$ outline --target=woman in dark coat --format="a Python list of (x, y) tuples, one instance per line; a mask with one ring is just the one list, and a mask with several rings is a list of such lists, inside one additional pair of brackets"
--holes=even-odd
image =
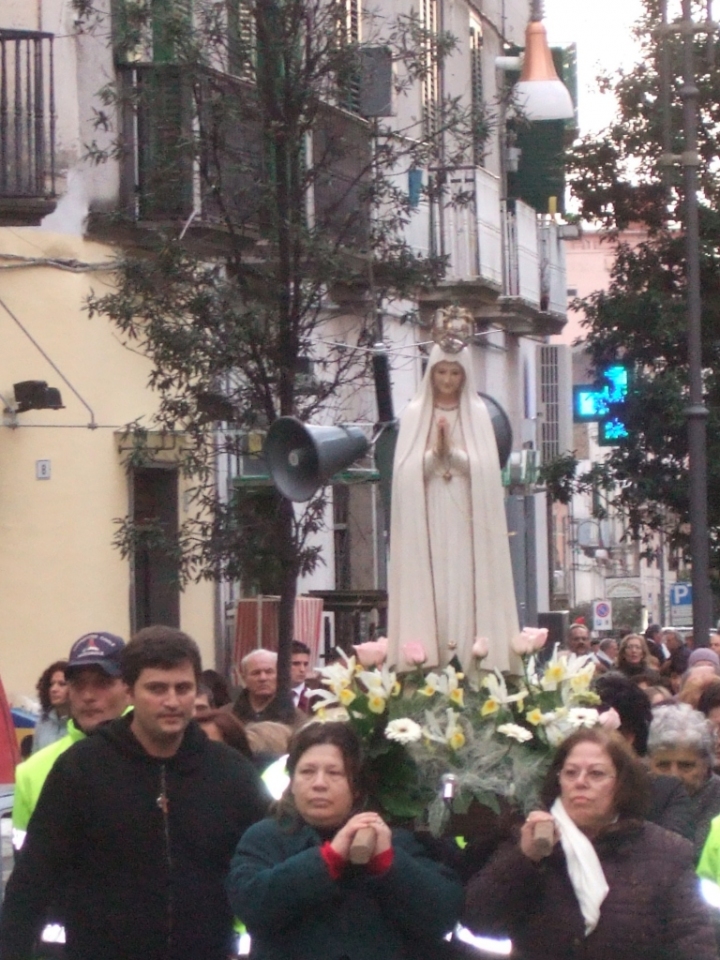
[[(543, 800), (552, 812), (534, 811), (522, 827), (519, 843), (506, 844), (468, 885), (465, 924), (478, 933), (509, 936), (521, 960), (718, 960), (708, 909), (700, 899), (691, 842), (642, 819), (647, 800), (646, 772), (619, 737), (601, 730), (587, 728), (574, 734), (559, 748), (544, 787)], [(550, 831), (545, 845), (537, 835), (538, 830)]]
[[(418, 960), (433, 957), (445, 934), (454, 928), (462, 907), (462, 886), (453, 873), (430, 858), (408, 830), (391, 830), (377, 813), (362, 811), (360, 742), (346, 723), (314, 723), (300, 730), (292, 740), (287, 765), (291, 780), (275, 817), (261, 821), (246, 832), (235, 853), (227, 885), (231, 905), (250, 933), (252, 960)], [(349, 862), (350, 847), (359, 830), (369, 826), (375, 834), (374, 852), (366, 865), (355, 865)]]

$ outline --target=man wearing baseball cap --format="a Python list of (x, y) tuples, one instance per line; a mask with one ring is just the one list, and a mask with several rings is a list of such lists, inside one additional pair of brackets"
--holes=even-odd
[(75, 742), (94, 732), (99, 724), (119, 716), (128, 708), (129, 696), (120, 674), (120, 656), (125, 644), (120, 637), (108, 632), (98, 631), (83, 635), (72, 646), (65, 671), (68, 684), (70, 712), (70, 719), (66, 736), (36, 753), (17, 767), (12, 819), (13, 827), (13, 845), (17, 851), (22, 846), (29, 821), (36, 805), (46, 778), (57, 758)]

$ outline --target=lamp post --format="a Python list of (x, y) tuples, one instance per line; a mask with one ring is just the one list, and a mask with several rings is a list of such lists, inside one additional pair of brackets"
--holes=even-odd
[[(707, 500), (707, 466), (706, 433), (708, 410), (704, 403), (702, 372), (701, 305), (697, 172), (700, 161), (697, 145), (697, 104), (699, 93), (695, 80), (694, 61), (695, 33), (715, 31), (716, 26), (709, 15), (705, 24), (696, 24), (692, 18), (691, 0), (682, 0), (682, 19), (668, 24), (668, 1), (661, 0), (662, 25), (659, 30), (661, 43), (666, 45), (669, 34), (680, 34), (683, 38), (683, 81), (680, 89), (683, 119), (683, 153), (678, 156), (665, 154), (660, 161), (666, 165), (679, 161), (683, 169), (684, 221), (686, 252), (687, 314), (687, 336), (689, 379), (689, 403), (685, 410), (688, 426), (690, 547), (692, 567), (693, 605), (693, 631), (695, 643), (700, 646), (708, 646), (712, 619), (709, 571), (709, 546)], [(667, 74), (661, 78), (662, 86), (670, 83)], [(661, 61), (665, 66), (670, 59), (663, 54)], [(663, 140), (669, 145), (669, 127)], [(669, 124), (669, 110), (665, 121)]]

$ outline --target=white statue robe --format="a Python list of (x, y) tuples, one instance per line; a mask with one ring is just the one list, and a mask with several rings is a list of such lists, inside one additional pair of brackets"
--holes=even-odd
[[(421, 641), (428, 655), (427, 667), (444, 667), (455, 655), (468, 673), (475, 667), (471, 651), (475, 636), (488, 637), (491, 651), (481, 667), (520, 672), (520, 662), (510, 649), (510, 640), (519, 630), (497, 446), (488, 410), (474, 388), (469, 350), (447, 355), (438, 345), (433, 350), (420, 389), (402, 415), (394, 463), (390, 552), (389, 600), (389, 661), (403, 671), (413, 667), (402, 656), (402, 645), (409, 641)], [(431, 369), (443, 360), (461, 364), (466, 375), (457, 411), (434, 410)], [(448, 460), (439, 461), (434, 452), (438, 413), (447, 418), (451, 452)]]

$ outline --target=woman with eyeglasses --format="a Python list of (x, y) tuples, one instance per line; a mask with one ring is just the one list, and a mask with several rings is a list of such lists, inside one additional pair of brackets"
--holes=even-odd
[(711, 960), (718, 958), (708, 909), (700, 898), (691, 842), (643, 820), (648, 798), (648, 781), (644, 767), (618, 735), (596, 728), (577, 731), (559, 747), (543, 788), (542, 799), (548, 810), (531, 812), (521, 829), (518, 843), (506, 844), (468, 885), (465, 924), (478, 933), (511, 937), (516, 956), (525, 960)]

